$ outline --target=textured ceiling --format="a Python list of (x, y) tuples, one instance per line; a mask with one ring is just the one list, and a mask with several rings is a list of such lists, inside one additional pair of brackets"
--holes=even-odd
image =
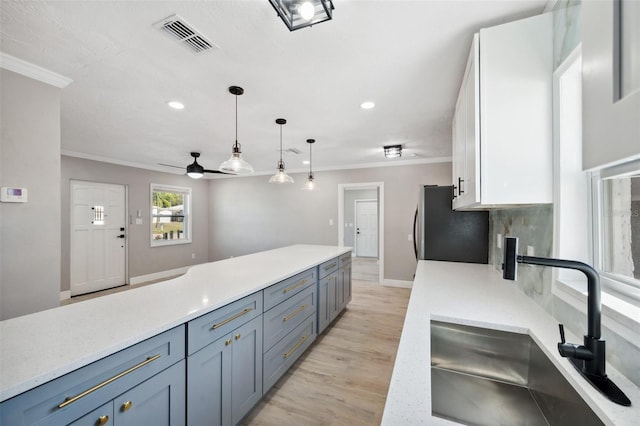
[[(267, 0), (215, 1), (1, 1), (1, 51), (73, 79), (72, 83), (61, 91), (62, 153), (179, 173), (176, 169), (159, 167), (157, 163), (189, 164), (189, 151), (201, 151), (200, 164), (213, 169), (229, 157), (235, 137), (235, 97), (228, 92), (229, 85), (241, 85), (246, 92), (238, 98), (238, 136), (245, 158), (258, 172), (274, 172), (278, 158), (279, 128), (273, 121), (281, 116), (289, 121), (283, 128), (283, 149), (296, 148), (303, 154), (284, 153), (288, 171), (307, 169), (301, 162), (308, 157), (307, 137), (317, 139), (313, 149), (314, 171), (383, 163), (382, 145), (402, 144), (405, 150), (400, 161), (422, 162), (451, 155), (451, 119), (472, 36), (478, 29), (541, 13), (547, 1), (490, 0), (442, 1), (363, 1), (335, 0), (334, 20), (289, 33)], [(153, 27), (154, 23), (176, 13), (220, 48), (196, 55)], [(176, 99), (187, 105), (181, 112), (167, 108), (166, 101)], [(360, 109), (361, 102), (371, 100), (377, 104), (373, 110)]]

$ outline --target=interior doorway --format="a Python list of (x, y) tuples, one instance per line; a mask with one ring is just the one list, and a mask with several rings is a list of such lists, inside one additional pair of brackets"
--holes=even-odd
[(353, 247), (352, 275), (354, 279), (358, 279), (382, 283), (384, 276), (384, 182), (369, 182), (366, 183), (339, 184), (339, 210), (338, 237), (339, 245)]
[(71, 181), (70, 196), (71, 202), (70, 233), (70, 292), (72, 296), (98, 291), (126, 284), (126, 186), (119, 185), (80, 181)]

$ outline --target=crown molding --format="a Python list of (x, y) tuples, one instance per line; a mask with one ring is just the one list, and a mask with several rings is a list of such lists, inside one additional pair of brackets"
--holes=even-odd
[(0, 67), (19, 74), (59, 88), (63, 88), (70, 84), (73, 80), (69, 78), (39, 66), (15, 57), (0, 51)]

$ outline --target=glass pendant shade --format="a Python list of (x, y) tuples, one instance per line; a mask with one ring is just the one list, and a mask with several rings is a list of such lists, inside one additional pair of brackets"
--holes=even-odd
[(303, 190), (307, 190), (310, 191), (315, 189), (315, 183), (314, 179), (313, 174), (309, 174), (308, 178), (307, 179), (302, 187)]
[(278, 167), (276, 173), (269, 179), (269, 183), (285, 184), (294, 182), (293, 178), (288, 175), (285, 170), (285, 166), (282, 157), (282, 126), (286, 123), (286, 119), (279, 118), (275, 121), (280, 127), (280, 159), (278, 163)]
[(243, 88), (236, 86), (229, 87), (229, 92), (235, 96), (235, 132), (236, 138), (235, 143), (232, 148), (232, 154), (230, 158), (221, 164), (218, 170), (222, 172), (237, 174), (254, 173), (254, 169), (249, 163), (242, 159), (242, 154), (240, 145), (238, 142), (238, 124), (237, 101), (238, 96), (243, 94), (244, 92)]
[(242, 173), (253, 173), (254, 169), (249, 163), (242, 159), (242, 155), (240, 149), (240, 145), (236, 142), (233, 148), (232, 154), (230, 158), (221, 164), (219, 168), (220, 171), (224, 172), (241, 174)]
[(333, 19), (332, 18), (334, 7), (332, 0), (269, 0), (274, 9), (290, 31), (293, 31)]

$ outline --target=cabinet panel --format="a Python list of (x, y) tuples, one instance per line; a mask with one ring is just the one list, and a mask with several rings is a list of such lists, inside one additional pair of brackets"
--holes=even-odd
[(269, 349), (298, 325), (311, 314), (315, 315), (317, 303), (316, 296), (317, 292), (315, 286), (305, 290), (270, 310), (264, 314), (264, 346), (265, 350)]
[(264, 310), (266, 311), (292, 296), (311, 286), (315, 286), (317, 279), (317, 268), (315, 267), (310, 269), (269, 287), (264, 290)]
[(237, 329), (233, 332), (232, 355), (231, 394), (231, 416), (232, 424), (237, 424), (252, 407), (261, 399), (263, 388), (262, 384), (263, 376), (262, 372), (263, 356), (263, 336), (262, 317), (259, 317)]
[(187, 327), (188, 337), (187, 335), (188, 354), (190, 355), (208, 344), (217, 340), (237, 327), (256, 317), (261, 316), (263, 309), (263, 296), (262, 291), (260, 291), (188, 322)]
[(187, 421), (189, 425), (231, 425), (231, 341), (232, 335), (230, 334), (200, 350), (187, 358)]
[(350, 262), (341, 267), (342, 280), (343, 284), (342, 286), (343, 294), (343, 304), (342, 308), (346, 307), (347, 304), (351, 301), (352, 297), (352, 284), (351, 280), (352, 274), (352, 267)]
[(76, 420), (98, 408), (122, 393), (184, 358), (185, 342), (184, 326), (179, 326), (72, 372), (55, 380), (51, 381), (2, 403), (0, 423), (14, 426), (35, 424), (35, 423), (63, 425)]
[(318, 270), (319, 268), (319, 278), (322, 278), (333, 272), (334, 272), (338, 269), (339, 265), (339, 258), (334, 258), (319, 265)]
[(77, 420), (69, 424), (69, 426), (93, 426), (114, 425), (114, 420), (113, 403), (111, 400), (110, 402), (89, 413)]
[(316, 334), (316, 321), (314, 316), (310, 316), (292, 332), (284, 338), (271, 349), (264, 354), (264, 394), (268, 391), (310, 345), (315, 340)]
[(324, 331), (331, 321), (331, 310), (329, 304), (329, 290), (331, 279), (324, 278), (319, 281), (318, 286), (318, 298), (317, 317), (317, 321), (318, 333), (322, 333)]
[(136, 426), (143, 425), (166, 426), (176, 426), (185, 425), (186, 394), (185, 371), (185, 361), (183, 360), (128, 391), (114, 400), (114, 426)]

